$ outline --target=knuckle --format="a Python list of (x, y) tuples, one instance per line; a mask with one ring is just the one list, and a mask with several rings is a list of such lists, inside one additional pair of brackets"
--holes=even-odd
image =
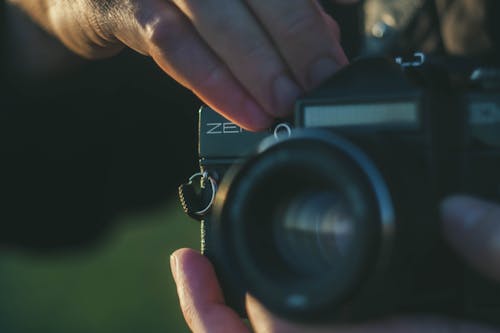
[[(80, 7), (86, 15), (86, 19), (97, 36), (104, 43), (116, 43), (117, 41), (114, 33), (121, 28), (121, 23), (125, 18), (124, 16), (131, 5), (128, 0), (127, 1), (107, 0), (102, 1), (76, 1), (73, 5), (76, 13)], [(83, 22), (81, 26), (85, 26)]]
[(47, 23), (48, 29), (54, 33), (67, 47), (84, 58), (95, 59), (111, 56), (119, 52), (123, 46), (114, 36), (112, 29), (115, 20), (104, 20), (103, 8), (99, 8), (83, 1), (76, 1), (64, 5), (59, 3), (49, 4), (46, 9), (49, 22)]
[(161, 14), (153, 13), (137, 19), (144, 30), (148, 42), (154, 47), (162, 50), (162, 52), (167, 53), (173, 52), (181, 48), (185, 42), (186, 28), (186, 24), (182, 16), (175, 11), (162, 11)]

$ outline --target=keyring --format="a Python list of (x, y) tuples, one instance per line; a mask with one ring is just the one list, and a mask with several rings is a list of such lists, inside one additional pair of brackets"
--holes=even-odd
[(210, 184), (211, 193), (211, 197), (206, 207), (198, 211), (192, 213), (199, 216), (203, 216), (206, 214), (213, 204), (215, 200), (215, 195), (217, 188), (217, 184), (215, 180), (210, 176), (209, 177), (208, 172), (204, 171), (205, 172), (199, 172), (194, 174), (190, 177), (188, 181), (189, 183), (193, 183), (196, 178), (199, 177), (201, 178), (199, 179), (204, 181), (209, 180)]

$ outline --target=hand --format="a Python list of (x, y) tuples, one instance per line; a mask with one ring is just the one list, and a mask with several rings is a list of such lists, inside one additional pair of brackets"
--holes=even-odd
[[(225, 305), (221, 291), (211, 264), (205, 257), (193, 250), (182, 249), (175, 252), (171, 258), (171, 264), (183, 314), (188, 325), (194, 333), (210, 332), (225, 333), (247, 333), (252, 332), (233, 310)], [(467, 197), (453, 197), (444, 201), (442, 208), (445, 235), (451, 245), (482, 273), (500, 281), (500, 206)], [(499, 331), (472, 323), (455, 321), (433, 317), (415, 317), (393, 318), (365, 324), (323, 327), (308, 327), (287, 322), (273, 315), (251, 296), (247, 296), (246, 307), (253, 330), (257, 333), (399, 333), (423, 333), (454, 332), (494, 333)]]
[[(325, 14), (315, 0), (212, 0), (208, 1), (176, 0), (8, 0), (22, 8), (39, 23), (71, 49), (84, 57), (93, 58), (106, 57), (117, 53), (125, 46), (151, 57), (166, 73), (191, 90), (207, 104), (246, 129), (256, 130), (268, 127), (274, 118), (283, 116), (289, 113), (296, 97), (316, 86), (348, 61), (339, 43), (339, 30), (335, 22)], [(353, 3), (357, 0), (336, 0), (340, 3)]]

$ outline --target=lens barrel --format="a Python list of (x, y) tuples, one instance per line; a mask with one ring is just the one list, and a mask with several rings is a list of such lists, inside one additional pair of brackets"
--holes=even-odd
[(214, 242), (227, 259), (228, 269), (236, 270), (246, 288), (271, 310), (283, 316), (314, 320), (325, 310), (340, 307), (352, 298), (376, 269), (389, 246), (394, 223), (394, 213), (388, 190), (379, 172), (367, 156), (351, 143), (324, 130), (305, 130), (294, 132), (290, 138), (277, 142), (268, 143), (262, 152), (227, 173), (219, 189), (214, 208)]

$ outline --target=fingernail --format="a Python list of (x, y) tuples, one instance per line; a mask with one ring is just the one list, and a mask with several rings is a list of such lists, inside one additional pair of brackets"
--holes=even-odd
[(466, 231), (474, 227), (482, 219), (489, 209), (488, 205), (476, 199), (467, 197), (458, 196), (456, 197), (452, 197), (444, 200), (441, 205), (441, 214), (444, 221), (449, 227), (458, 227), (464, 231)]
[(174, 280), (175, 282), (177, 278), (177, 269), (178, 271), (177, 263), (177, 259), (173, 253), (170, 257), (170, 264), (171, 270)]
[(298, 85), (291, 79), (286, 75), (279, 75), (273, 83), (273, 87), (275, 102), (275, 108), (276, 116), (281, 117), (286, 116), (292, 109), (294, 103), (296, 99), (300, 96), (302, 92)]
[(330, 57), (321, 58), (312, 64), (309, 70), (309, 80), (312, 87), (316, 87), (326, 79), (335, 73), (339, 69), (339, 65)]

